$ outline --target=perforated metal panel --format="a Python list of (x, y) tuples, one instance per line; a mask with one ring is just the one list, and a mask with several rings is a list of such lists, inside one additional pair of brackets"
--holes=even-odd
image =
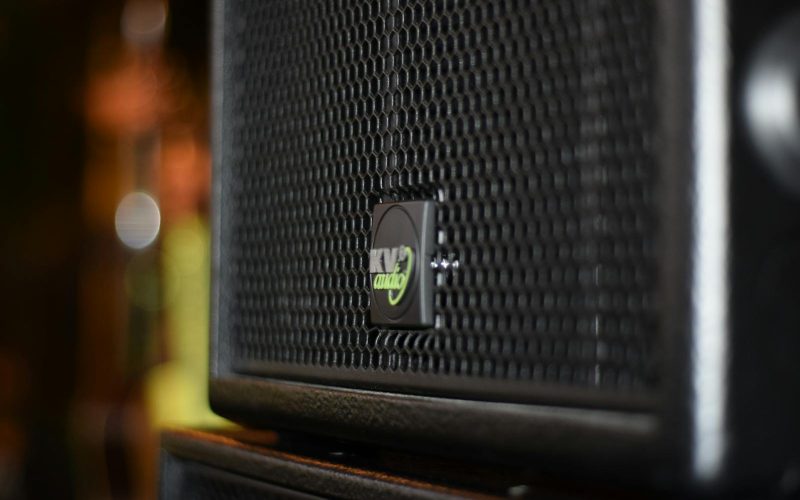
[[(639, 0), (287, 1), (225, 1), (223, 157), (216, 174), (223, 176), (221, 228), (222, 338), (234, 371), (364, 387), (384, 386), (399, 392), (446, 393), (455, 381), (466, 393), (486, 380), (516, 388), (494, 399), (520, 399), (540, 387), (567, 387), (585, 393), (648, 394), (660, 388), (656, 311), (657, 171), (655, 160), (655, 10), (652, 2)], [(458, 270), (436, 276), (435, 327), (424, 330), (390, 330), (370, 326), (368, 258), (372, 206), (382, 201), (431, 199), (437, 202), (438, 256), (459, 261)]]

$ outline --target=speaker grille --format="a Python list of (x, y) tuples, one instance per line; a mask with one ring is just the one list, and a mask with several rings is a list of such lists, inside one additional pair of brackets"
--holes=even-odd
[[(570, 387), (579, 392), (650, 393), (659, 387), (658, 333), (655, 311), (657, 218), (655, 144), (655, 3), (639, 0), (244, 1), (226, 1), (224, 104), (222, 186), (223, 335), (229, 340), (232, 369), (242, 374), (291, 373), (324, 382), (333, 373), (350, 385), (372, 387), (377, 379), (395, 391), (440, 393), (455, 379), (468, 389), (483, 380), (519, 387), (519, 398), (542, 387)], [(439, 256), (459, 260), (457, 272), (437, 274), (434, 329), (394, 330), (369, 326), (368, 257), (372, 206), (380, 201), (435, 199)]]

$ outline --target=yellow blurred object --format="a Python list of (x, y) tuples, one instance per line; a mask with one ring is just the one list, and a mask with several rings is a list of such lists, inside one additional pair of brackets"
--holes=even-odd
[(208, 335), (209, 291), (209, 232), (206, 222), (196, 215), (188, 215), (164, 230), (162, 244), (162, 261), (164, 285), (169, 299), (165, 305), (166, 346), (168, 361), (151, 370), (146, 381), (146, 394), (153, 425), (157, 427), (168, 425), (207, 426), (227, 422), (210, 411), (207, 394), (209, 339)]

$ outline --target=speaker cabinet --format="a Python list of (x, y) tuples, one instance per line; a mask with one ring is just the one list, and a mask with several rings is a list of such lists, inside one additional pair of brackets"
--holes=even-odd
[(211, 400), (218, 413), (242, 422), (291, 428), (437, 453), (477, 456), (508, 463), (530, 463), (559, 470), (711, 489), (772, 485), (789, 491), (800, 483), (800, 315), (800, 204), (756, 144), (743, 100), (760, 45), (781, 22), (800, 11), (794, 2), (729, 0), (375, 0), (273, 1), (217, 0), (214, 5), (214, 264)]

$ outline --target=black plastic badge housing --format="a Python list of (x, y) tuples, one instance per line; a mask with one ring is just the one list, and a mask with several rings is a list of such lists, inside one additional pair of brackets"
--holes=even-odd
[(434, 248), (435, 203), (430, 201), (413, 201), (408, 202), (377, 204), (373, 211), (372, 240), (369, 263), (370, 267), (370, 300), (371, 322), (376, 325), (415, 328), (429, 327), (433, 325), (433, 272), (431, 265)]

